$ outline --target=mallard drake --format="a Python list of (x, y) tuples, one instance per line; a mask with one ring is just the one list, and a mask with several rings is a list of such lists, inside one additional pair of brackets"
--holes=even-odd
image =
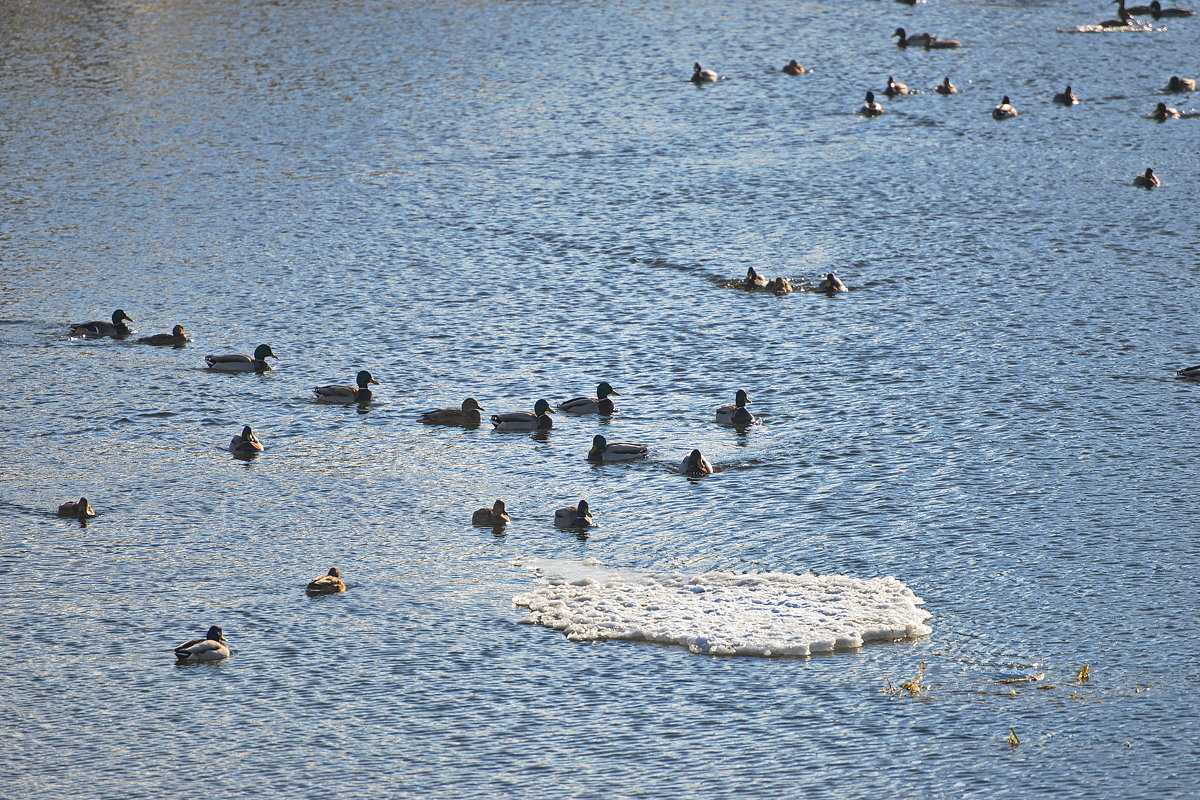
[(1149, 189), (1152, 189), (1160, 186), (1161, 182), (1154, 173), (1153, 168), (1147, 167), (1144, 173), (1136, 176), (1133, 180), (1133, 186)]
[(766, 278), (753, 267), (749, 267), (746, 276), (742, 282), (742, 288), (752, 290), (766, 287), (767, 282)]
[(910, 92), (909, 87), (905, 84), (895, 81), (893, 76), (889, 76), (885, 93), (887, 97), (892, 98), (903, 95), (908, 95)]
[(132, 329), (124, 323), (135, 321), (122, 310), (118, 309), (111, 315), (111, 322), (103, 321), (94, 321), (72, 324), (68, 335), (92, 338), (112, 337), (117, 338), (132, 334)]
[(1175, 108), (1166, 106), (1167, 105), (1161, 102), (1156, 105), (1155, 110), (1149, 116), (1153, 119), (1162, 122), (1168, 119), (1176, 119), (1181, 117), (1179, 110)]
[(957, 40), (949, 39), (945, 39), (926, 33), (922, 35), (925, 37), (924, 49), (928, 50), (935, 49), (952, 49), (959, 48), (962, 44)]
[(356, 381), (357, 386), (341, 385), (330, 385), (312, 388), (318, 402), (344, 404), (368, 404), (372, 399), (372, 391), (367, 387), (371, 384), (379, 385), (369, 371), (363, 370), (357, 372)]
[(57, 512), (59, 516), (83, 519), (91, 518), (97, 515), (90, 503), (86, 497), (81, 497), (79, 501), (69, 501), (60, 505)]
[(1200, 380), (1200, 365), (1197, 365), (1179, 370), (1176, 374), (1177, 377), (1192, 380)]
[(476, 426), (481, 424), (482, 418), (481, 412), (483, 408), (476, 399), (468, 397), (463, 402), (460, 408), (451, 408), (439, 409), (425, 412), (420, 416), (419, 421), (427, 424), (457, 426)]
[(1080, 103), (1072, 89), (1071, 85), (1067, 85), (1063, 91), (1054, 95), (1053, 102), (1067, 106), (1071, 106)]
[(777, 295), (781, 295), (789, 293), (793, 291), (793, 287), (788, 279), (783, 277), (776, 277), (766, 284), (766, 290), (772, 292)]
[(578, 505), (560, 508), (555, 511), (555, 526), (562, 528), (580, 528), (591, 527), (593, 523), (589, 505), (586, 500), (580, 500)]
[(472, 516), (472, 525), (479, 526), (493, 527), (510, 522), (510, 517), (506, 512), (505, 501), (497, 499), (491, 508), (485, 507), (477, 509)]
[(841, 292), (849, 292), (843, 281), (832, 271), (822, 275), (822, 279), (815, 291), (831, 295)]
[(860, 109), (858, 113), (865, 116), (872, 117), (881, 115), (885, 112), (882, 105), (876, 101), (873, 92), (868, 91), (866, 94), (864, 104)]
[(553, 428), (553, 421), (549, 415), (553, 413), (548, 402), (544, 399), (539, 399), (535, 404), (533, 413), (523, 412), (514, 412), (492, 415), (491, 419), (495, 430), (504, 431), (516, 431), (547, 430)]
[(253, 357), (242, 354), (210, 355), (204, 357), (207, 364), (207, 368), (213, 371), (228, 372), (261, 372), (271, 370), (270, 366), (265, 359), (269, 357), (279, 359), (269, 345), (263, 344), (255, 349)]
[(1191, 9), (1177, 7), (1171, 8), (1162, 8), (1159, 0), (1153, 0), (1149, 5), (1153, 18), (1156, 20), (1166, 17), (1187, 17), (1195, 15), (1195, 11)]
[(250, 426), (246, 425), (243, 429), (240, 435), (236, 435), (232, 438), (228, 448), (231, 453), (242, 455), (248, 455), (262, 452), (264, 448), (260, 440), (255, 434)]
[(649, 448), (645, 445), (623, 442), (609, 443), (603, 435), (596, 435), (593, 439), (592, 446), (587, 456), (587, 460), (593, 462), (605, 462), (631, 460), (647, 455)]
[(798, 75), (805, 74), (807, 70), (794, 59), (792, 59), (782, 68), (782, 72), (789, 75)]
[(306, 588), (306, 593), (311, 596), (341, 593), (345, 591), (346, 587), (344, 582), (340, 576), (340, 570), (336, 567), (331, 567), (327, 574), (320, 576), (309, 582)]
[(755, 420), (752, 414), (745, 407), (750, 401), (747, 394), (744, 390), (740, 389), (735, 393), (735, 405), (724, 405), (717, 408), (715, 414), (716, 423), (728, 425), (751, 425)]
[(699, 62), (694, 62), (693, 71), (690, 81), (697, 85), (717, 82), (719, 77), (717, 73), (712, 70), (704, 69)]
[(711, 464), (701, 453), (700, 449), (693, 449), (689, 455), (683, 460), (679, 468), (681, 473), (690, 477), (698, 477), (711, 474), (714, 472)]
[(150, 345), (161, 346), (182, 346), (188, 341), (183, 325), (175, 325), (171, 333), (157, 334), (145, 337), (138, 338), (136, 342)]
[(219, 626), (210, 626), (204, 638), (193, 639), (174, 648), (177, 664), (211, 662), (227, 659), (230, 655), (230, 651), (222, 630)]
[(958, 92), (957, 87), (952, 84), (948, 76), (944, 78), (943, 82), (936, 87), (935, 91), (940, 94), (945, 95), (953, 94)]
[(918, 34), (911, 37), (907, 36), (904, 28), (896, 28), (891, 38), (898, 38), (897, 46), (904, 48), (910, 46), (924, 46), (931, 36), (928, 33)]
[(620, 396), (619, 392), (615, 391), (608, 382), (600, 382), (597, 387), (597, 397), (593, 398), (580, 397), (571, 399), (559, 404), (557, 408), (565, 413), (576, 414), (598, 414), (604, 416), (612, 415), (616, 411), (613, 401), (607, 398), (611, 395)]
[(1007, 94), (1002, 99), (1000, 104), (993, 108), (992, 113), (993, 118), (997, 120), (1003, 120), (1018, 117), (1018, 112), (1012, 105)]
[(1165, 91), (1174, 93), (1193, 92), (1198, 88), (1195, 79), (1181, 78), (1177, 76), (1172, 76), (1164, 90)]

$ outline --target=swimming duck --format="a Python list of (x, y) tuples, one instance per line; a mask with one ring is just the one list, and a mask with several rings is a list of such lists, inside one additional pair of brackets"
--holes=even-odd
[(904, 28), (896, 28), (891, 38), (898, 38), (897, 46), (904, 48), (910, 46), (924, 46), (931, 36), (927, 33), (915, 35), (911, 37), (907, 36)]
[(754, 267), (749, 267), (745, 278), (742, 283), (742, 288), (749, 289), (765, 288), (767, 281)]
[(1165, 103), (1160, 102), (1149, 116), (1157, 121), (1162, 122), (1168, 119), (1176, 119), (1182, 117), (1177, 108), (1167, 107)]
[(1177, 76), (1172, 76), (1164, 90), (1172, 93), (1187, 92), (1191, 92), (1196, 91), (1197, 85), (1194, 79), (1181, 78)]
[(495, 430), (506, 431), (518, 431), (547, 430), (553, 428), (553, 421), (548, 415), (552, 413), (549, 403), (544, 399), (539, 399), (534, 405), (534, 413), (522, 412), (514, 412), (492, 415), (491, 419)]
[(250, 426), (245, 425), (240, 435), (236, 435), (232, 438), (228, 448), (231, 453), (242, 455), (248, 455), (258, 453), (263, 451), (263, 445)]
[(958, 40), (948, 39), (943, 39), (926, 33), (922, 34), (925, 38), (924, 49), (928, 50), (935, 49), (953, 49), (958, 48), (962, 45)]
[(714, 71), (702, 68), (701, 63), (695, 62), (693, 68), (693, 72), (690, 81), (698, 85), (706, 83), (715, 83), (718, 79), (718, 74)]
[(800, 75), (806, 73), (806, 69), (794, 59), (792, 59), (782, 68), (782, 72), (791, 75)]
[(175, 325), (171, 333), (158, 334), (139, 338), (135, 342), (158, 346), (183, 346), (188, 340), (182, 325)]
[(219, 626), (210, 626), (204, 638), (193, 639), (174, 648), (177, 664), (212, 662), (227, 659), (230, 655), (230, 651), (222, 630)]
[(848, 292), (848, 289), (844, 283), (833, 271), (823, 274), (822, 280), (816, 288), (816, 291), (831, 295), (841, 292)]
[(684, 459), (680, 466), (681, 473), (690, 477), (698, 477), (714, 473), (710, 462), (702, 455), (700, 449), (693, 449), (689, 455)]
[(1129, 8), (1126, 7), (1125, 0), (1113, 0), (1114, 3), (1131, 15), (1140, 15), (1151, 14), (1153, 11), (1152, 7), (1148, 5), (1140, 5)]
[(562, 528), (581, 528), (593, 526), (593, 522), (590, 512), (590, 507), (586, 500), (580, 500), (577, 506), (571, 506), (560, 508), (555, 511), (555, 526)]
[(306, 593), (311, 596), (341, 593), (345, 591), (346, 587), (344, 582), (340, 576), (340, 570), (336, 567), (331, 567), (327, 574), (317, 577), (309, 583), (306, 588)]
[(318, 402), (345, 404), (366, 404), (370, 402), (373, 396), (371, 391), (368, 387), (369, 384), (379, 385), (369, 371), (363, 370), (358, 372), (356, 379), (357, 387), (345, 385), (330, 385), (312, 388)]
[(630, 460), (647, 455), (649, 448), (645, 445), (623, 442), (609, 443), (603, 435), (596, 435), (593, 439), (592, 446), (587, 456), (587, 460), (593, 462), (604, 462)]
[(57, 512), (59, 516), (76, 518), (81, 519), (93, 518), (97, 515), (90, 503), (86, 497), (81, 497), (79, 501), (70, 501), (60, 505)]
[(992, 115), (994, 119), (999, 120), (1014, 118), (1018, 116), (1018, 112), (1011, 104), (1008, 96), (1004, 95), (1000, 104), (995, 107), (992, 111)]
[(866, 94), (864, 104), (861, 108), (858, 113), (870, 117), (878, 116), (884, 114), (884, 109), (882, 105), (876, 101), (873, 92), (868, 91)]
[(715, 414), (715, 421), (720, 424), (729, 425), (751, 425), (755, 420), (752, 414), (745, 407), (750, 401), (747, 394), (744, 390), (740, 389), (735, 394), (735, 405), (724, 405), (717, 408)]
[(75, 324), (70, 327), (69, 335), (96, 338), (109, 337), (118, 338), (131, 334), (132, 330), (124, 321), (135, 321), (122, 310), (118, 309), (111, 315), (111, 322), (101, 321), (93, 321)]
[(889, 76), (887, 86), (885, 93), (889, 98), (909, 94), (909, 87), (905, 84), (896, 82), (892, 76)]
[(472, 525), (479, 526), (493, 527), (505, 524), (510, 522), (510, 517), (506, 512), (505, 501), (497, 499), (491, 508), (485, 507), (477, 509), (472, 516)]
[(607, 398), (611, 395), (621, 396), (614, 390), (608, 382), (600, 382), (597, 387), (597, 397), (593, 398), (580, 397), (571, 399), (559, 404), (557, 408), (565, 413), (576, 414), (598, 414), (604, 416), (611, 416), (616, 410), (613, 401)]
[(788, 279), (783, 277), (776, 277), (767, 283), (766, 290), (772, 292), (777, 295), (781, 295), (789, 293), (793, 291), (793, 287)]
[(1153, 168), (1147, 167), (1144, 173), (1136, 176), (1133, 180), (1133, 185), (1141, 188), (1152, 189), (1161, 185), (1160, 181), (1154, 173)]
[(1200, 365), (1198, 365), (1179, 370), (1176, 374), (1178, 377), (1191, 380), (1200, 380)]
[(1070, 85), (1067, 85), (1063, 91), (1054, 95), (1053, 102), (1068, 106), (1080, 103), (1079, 102)]
[(265, 359), (269, 357), (279, 359), (269, 345), (263, 344), (255, 349), (253, 357), (241, 354), (209, 355), (204, 357), (209, 370), (222, 372), (261, 372), (271, 370), (270, 366)]
[(949, 77), (945, 77), (942, 83), (937, 86), (935, 90), (938, 94), (947, 95), (957, 93), (958, 89), (950, 81)]
[(1111, 19), (1100, 22), (1098, 26), (1104, 28), (1120, 28), (1134, 26), (1138, 24), (1132, 17), (1129, 11), (1122, 5), (1118, 9), (1118, 19)]
[(424, 412), (418, 420), (427, 424), (459, 426), (475, 426), (480, 424), (482, 420), (481, 412), (483, 408), (476, 399), (469, 397), (463, 401), (460, 409), (451, 408), (441, 409)]
[(1173, 8), (1162, 8), (1159, 0), (1151, 0), (1153, 1), (1149, 4), (1153, 18), (1156, 20), (1166, 17), (1187, 17), (1195, 15), (1195, 11), (1190, 9), (1177, 7)]

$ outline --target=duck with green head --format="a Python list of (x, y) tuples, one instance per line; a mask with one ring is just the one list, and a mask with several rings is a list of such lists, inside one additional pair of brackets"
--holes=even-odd
[(580, 500), (577, 505), (560, 508), (555, 511), (555, 526), (562, 528), (583, 528), (590, 527), (594, 524), (592, 518), (589, 505), (586, 500)]
[(204, 357), (209, 370), (221, 372), (263, 372), (271, 369), (265, 358), (278, 358), (269, 345), (263, 344), (256, 348), (252, 357), (242, 354), (210, 355)]
[(590, 398), (584, 397), (579, 397), (571, 399), (559, 404), (557, 408), (564, 413), (575, 414), (598, 414), (602, 416), (609, 416), (616, 412), (614, 402), (608, 397), (621, 395), (607, 382), (600, 382), (597, 387), (597, 397)]
[(690, 477), (698, 477), (711, 474), (714, 472), (712, 465), (701, 453), (700, 449), (693, 449), (689, 455), (684, 459), (680, 466), (680, 472)]
[(262, 452), (264, 448), (261, 441), (253, 431), (251, 427), (246, 425), (240, 435), (235, 435), (231, 440), (228, 450), (237, 455), (252, 455)]
[(357, 386), (341, 385), (331, 385), (314, 387), (313, 391), (319, 403), (356, 404), (365, 405), (372, 400), (373, 394), (368, 387), (370, 384), (379, 385), (369, 371), (363, 370), (358, 372), (356, 379)]
[(219, 626), (211, 626), (206, 633), (205, 637), (190, 640), (174, 648), (177, 664), (184, 664), (213, 662), (227, 659), (230, 655), (230, 651), (222, 630)]
[(126, 336), (133, 332), (131, 328), (124, 323), (134, 321), (122, 310), (118, 309), (111, 315), (111, 322), (103, 321), (93, 321), (75, 324), (70, 327), (70, 336), (77, 336), (91, 338), (100, 338), (107, 337), (118, 338)]
[(549, 415), (553, 413), (547, 400), (539, 399), (535, 404), (533, 413), (523, 412), (514, 412), (492, 415), (491, 419), (495, 430), (504, 431), (523, 431), (546, 430), (553, 428), (553, 421)]
[(640, 444), (624, 442), (608, 442), (603, 435), (595, 435), (593, 439), (592, 446), (587, 456), (587, 460), (593, 462), (606, 462), (630, 460), (648, 455), (649, 447)]
[(438, 409), (425, 412), (419, 417), (419, 421), (426, 424), (471, 427), (478, 426), (482, 420), (481, 412), (483, 408), (475, 398), (468, 397), (463, 402), (460, 408), (452, 408)]
[(718, 424), (741, 426), (754, 424), (755, 419), (745, 406), (750, 403), (747, 393), (740, 388), (735, 394), (735, 404), (719, 406), (714, 415)]

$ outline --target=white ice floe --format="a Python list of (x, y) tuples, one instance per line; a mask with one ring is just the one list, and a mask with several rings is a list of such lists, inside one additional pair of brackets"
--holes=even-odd
[(521, 564), (542, 573), (542, 583), (532, 591), (512, 598), (515, 606), (531, 612), (524, 622), (563, 631), (571, 641), (631, 640), (683, 646), (694, 653), (711, 655), (790, 656), (855, 649), (870, 641), (910, 638), (930, 634), (923, 602), (905, 584), (892, 577), (862, 579), (839, 575), (710, 572), (698, 575), (654, 574), (606, 568), (591, 559), (585, 562), (530, 560)]

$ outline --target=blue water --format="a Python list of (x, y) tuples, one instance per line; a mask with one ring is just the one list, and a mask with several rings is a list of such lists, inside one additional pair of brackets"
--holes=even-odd
[[(1073, 33), (1114, 13), (1093, 3), (688, 2), (55, 2), (0, 3), (0, 204), (0, 373), (7, 395), (0, 418), (0, 570), (4, 581), (0, 798), (137, 798), (201, 792), (230, 797), (615, 797), (1184, 798), (1198, 795), (1200, 541), (1194, 519), (1199, 387), (1172, 374), (1200, 361), (1196, 334), (1200, 120), (1146, 120), (1158, 101), (1194, 112), (1200, 95), (1162, 95), (1169, 76), (1194, 77), (1200, 20), (1165, 20), (1146, 32)], [(811, 659), (711, 658), (638, 642), (577, 643), (522, 622), (511, 600), (538, 580), (513, 562), (533, 555), (687, 574), (718, 570), (896, 576), (926, 600), (932, 636)], [(561, 418), (545, 436), (422, 426), (418, 412), (477, 397), (490, 414), (589, 393), (604, 379), (622, 393), (612, 420)], [(142, 336), (184, 324), (194, 341), (182, 349), (67, 337), (69, 323), (103, 318), (124, 308)], [(781, 298), (727, 287), (750, 266), (809, 285), (834, 268), (853, 290), (833, 299), (804, 290)], [(236, 652), (220, 666), (174, 667), (170, 648), (219, 623)], [(310, 386), (348, 382), (364, 367), (382, 382), (366, 411), (313, 404)], [(264, 342), (281, 357), (265, 375), (209, 375), (204, 354), (249, 351)], [(593, 467), (583, 459), (594, 434), (650, 445), (646, 461)], [(745, 387), (763, 424), (744, 432), (714, 426), (711, 412)], [(586, 497), (599, 525), (584, 538), (553, 528), (553, 509)], [(919, 90), (870, 120), (853, 113), (891, 75)], [(963, 41), (959, 51), (900, 50), (888, 36), (898, 25)], [(502, 533), (469, 527), (471, 510), (504, 497), (514, 520)], [(309, 600), (303, 585), (336, 564), (350, 585), (345, 595)], [(268, 449), (248, 463), (221, 449), (247, 423)], [(694, 483), (674, 471), (695, 446), (723, 471)], [(52, 512), (84, 494), (101, 515), (85, 527)], [(917, 699), (879, 691), (914, 676), (923, 660), (926, 689)], [(725, 77), (701, 88), (686, 81), (695, 60)], [(989, 111), (1007, 93), (1021, 116), (996, 123)], [(1129, 185), (1149, 165), (1164, 181), (1153, 193)], [(1049, 102), (1069, 82), (1083, 102), (1070, 109)], [(778, 71), (792, 57), (813, 71), (793, 78)], [(947, 98), (931, 91), (948, 74), (961, 92)]]

